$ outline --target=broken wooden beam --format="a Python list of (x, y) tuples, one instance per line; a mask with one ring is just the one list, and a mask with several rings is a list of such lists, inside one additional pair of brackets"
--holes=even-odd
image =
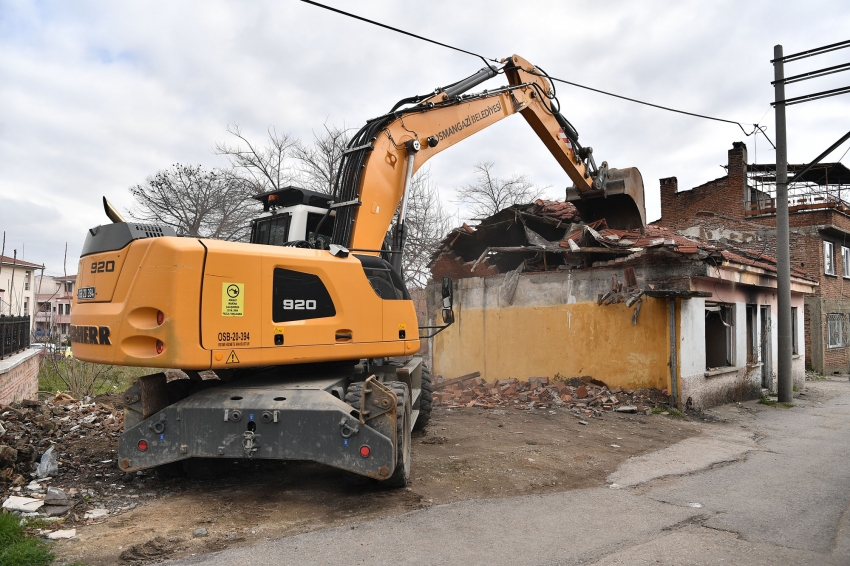
[(460, 383), (466, 380), (473, 378), (480, 377), (481, 373), (477, 371), (469, 374), (464, 375), (460, 377), (438, 383), (433, 385), (432, 388), (435, 391), (445, 388), (445, 387)]

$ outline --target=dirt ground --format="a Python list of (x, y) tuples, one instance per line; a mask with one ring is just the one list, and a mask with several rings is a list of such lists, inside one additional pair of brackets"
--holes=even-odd
[(137, 474), (104, 486), (89, 503), (110, 504), (109, 500), (132, 501), (122, 512), (99, 523), (77, 526), (77, 538), (55, 544), (59, 565), (79, 560), (91, 565), (150, 563), (278, 538), (317, 529), (365, 521), (459, 500), (543, 493), (604, 485), (606, 476), (628, 457), (654, 451), (698, 433), (705, 423), (702, 417), (679, 418), (661, 415), (605, 413), (601, 416), (582, 420), (567, 409), (519, 409), (437, 406), (427, 431), (414, 436), (411, 487), (394, 491), (314, 463), (238, 462), (217, 470), (213, 479), (185, 477), (165, 479), (149, 474)]

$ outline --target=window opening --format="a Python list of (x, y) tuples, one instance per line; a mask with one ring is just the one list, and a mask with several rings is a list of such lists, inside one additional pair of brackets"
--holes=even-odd
[(746, 305), (746, 345), (747, 363), (753, 364), (759, 361), (758, 349), (757, 324), (757, 309), (756, 305)]
[[(798, 307), (791, 307), (791, 329), (792, 351), (792, 355), (796, 355), (799, 354), (798, 339)], [(844, 248), (845, 250), (848, 248)]]
[(847, 346), (847, 332), (846, 315), (842, 313), (829, 313), (827, 316), (827, 344), (828, 348), (840, 348)]
[(850, 248), (842, 246), (842, 273), (844, 278), (850, 278)]
[(834, 247), (833, 243), (829, 242), (824, 242), (824, 274), (835, 275), (835, 268)]
[(706, 369), (732, 366), (733, 355), (732, 351), (733, 339), (733, 326), (732, 309), (729, 305), (713, 304), (706, 304), (705, 311), (705, 337)]

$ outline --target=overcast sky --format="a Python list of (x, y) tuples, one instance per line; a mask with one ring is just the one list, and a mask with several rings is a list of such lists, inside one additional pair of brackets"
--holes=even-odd
[[(28, 261), (46, 264), (49, 273), (62, 273), (64, 245), (68, 242), (68, 273), (74, 273), (87, 228), (107, 222), (99, 202), (103, 194), (123, 210), (132, 205), (128, 188), (173, 163), (196, 163), (211, 167), (226, 165), (211, 149), (216, 141), (228, 141), (227, 124), (238, 124), (254, 139), (261, 140), (269, 126), (307, 139), (326, 122), (358, 128), (369, 118), (385, 113), (398, 99), (454, 82), (480, 69), (480, 60), (292, 0), (266, 1), (23, 2), (0, 0), (0, 231), (6, 231), (6, 256), (14, 249)], [(845, 1), (572, 1), (448, 1), (412, 2), (327, 0), (331, 5), (494, 58), (518, 53), (554, 76), (660, 104), (748, 123), (763, 123), (774, 139), (770, 61), (775, 43), (784, 44), (786, 54), (850, 39), (850, 4)], [(747, 143), (751, 162), (774, 163), (774, 154), (765, 140), (746, 137), (737, 126), (668, 113), (559, 84), (558, 95), (565, 115), (578, 128), (582, 144), (594, 146), (596, 161), (607, 160), (612, 167), (639, 167), (645, 182), (648, 220), (660, 216), (658, 178), (677, 175), (682, 190), (724, 175), (727, 151), (736, 140)], [(497, 175), (527, 174), (537, 185), (550, 185), (549, 198), (562, 198), (568, 178), (521, 118), (513, 116), (429, 161), (448, 209), (455, 209), (453, 189), (472, 180), (475, 162), (495, 161)], [(850, 94), (788, 107), (789, 161), (810, 161), (850, 128)], [(788, 64), (787, 76), (850, 61), (849, 49)], [(850, 84), (850, 72), (788, 86), (788, 97)], [(836, 161), (847, 148), (847, 143), (829, 160)], [(481, 88), (505, 81), (501, 76)]]

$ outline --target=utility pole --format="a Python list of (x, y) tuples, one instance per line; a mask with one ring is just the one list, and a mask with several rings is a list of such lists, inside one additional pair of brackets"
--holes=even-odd
[(782, 45), (774, 45), (774, 70), (776, 141), (776, 218), (777, 240), (777, 298), (778, 320), (778, 359), (777, 370), (779, 402), (791, 403), (793, 386), (791, 373), (792, 357), (791, 330), (790, 248), (787, 172), (787, 147), (786, 132), (784, 62)]
[[(774, 45), (774, 80), (775, 98), (774, 102), (776, 127), (776, 218), (777, 240), (777, 294), (778, 326), (778, 360), (777, 369), (778, 401), (787, 403), (792, 401), (793, 382), (791, 373), (792, 365), (792, 335), (790, 277), (790, 244), (788, 198), (786, 117), (785, 112), (786, 106), (842, 94), (850, 93), (850, 86), (833, 89), (790, 98), (785, 98), (785, 85), (850, 70), (850, 62), (785, 78), (784, 63), (850, 47), (850, 40), (836, 43), (785, 56), (782, 45)], [(792, 181), (801, 181), (804, 174), (850, 136), (849, 132), (845, 136), (796, 175)]]

